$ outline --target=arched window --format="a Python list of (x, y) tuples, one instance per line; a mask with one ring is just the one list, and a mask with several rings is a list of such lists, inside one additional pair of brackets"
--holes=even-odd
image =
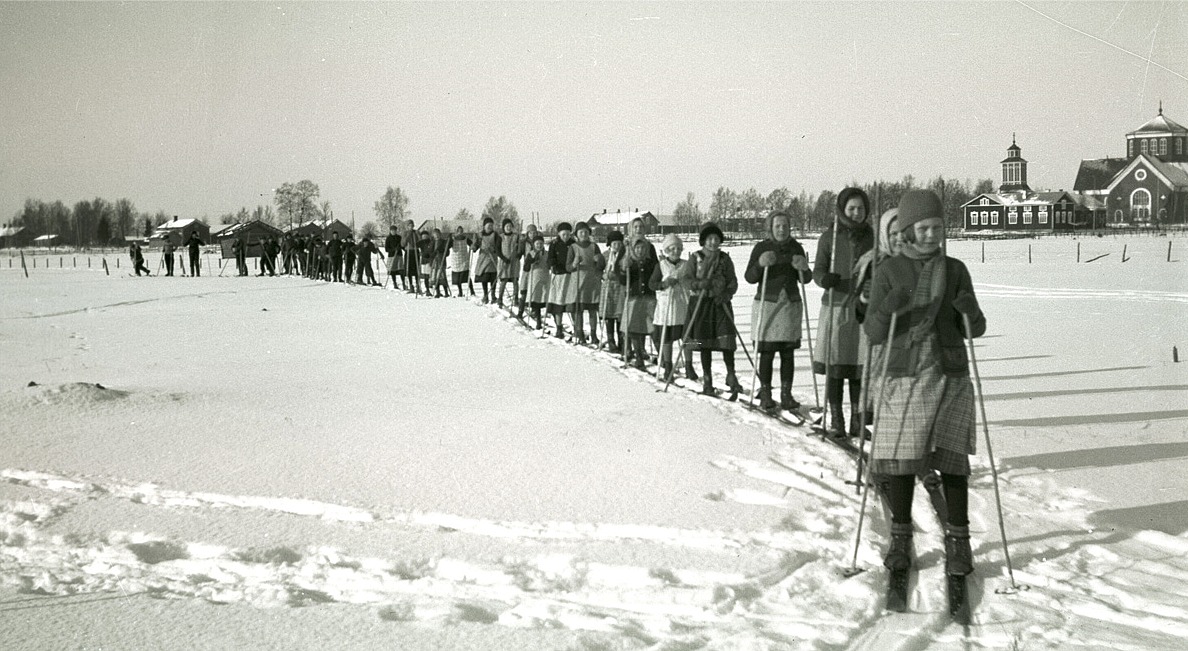
[(1122, 223), (1124, 220), (1123, 211), (1119, 209), (1115, 211), (1114, 216), (1114, 223)]
[(1144, 223), (1150, 221), (1151, 211), (1151, 196), (1149, 191), (1143, 188), (1138, 188), (1131, 193), (1130, 200), (1130, 216), (1132, 222)]

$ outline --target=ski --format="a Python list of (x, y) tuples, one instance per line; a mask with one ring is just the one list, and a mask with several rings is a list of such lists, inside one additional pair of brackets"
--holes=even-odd
[(755, 404), (748, 402), (741, 402), (741, 406), (751, 412), (765, 416), (781, 422), (789, 426), (798, 427), (804, 425), (806, 421), (805, 417), (797, 411), (793, 410), (784, 410), (779, 408), (770, 410), (766, 410)]
[[(968, 599), (966, 575), (958, 574), (951, 574), (946, 572), (946, 590), (949, 614), (955, 623), (967, 626), (971, 621), (971, 612)], [(933, 470), (925, 473), (922, 477), (922, 482), (929, 496), (930, 503), (943, 533), (948, 519), (948, 509), (939, 473)]]
[(903, 569), (901, 570), (888, 570), (888, 582), (886, 596), (886, 609), (893, 612), (903, 613), (908, 610), (908, 596), (910, 573), (911, 569)]

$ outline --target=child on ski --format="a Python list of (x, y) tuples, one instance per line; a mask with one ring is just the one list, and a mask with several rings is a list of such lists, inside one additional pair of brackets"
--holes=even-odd
[[(575, 240), (569, 249), (567, 266), (573, 275), (574, 299), (571, 315), (574, 325), (574, 334), (577, 342), (583, 345), (589, 343), (595, 346), (599, 345), (598, 328), (598, 306), (601, 284), (601, 273), (605, 265), (605, 260), (598, 246), (590, 237), (591, 231), (589, 225), (580, 221), (575, 228)], [(587, 341), (584, 315), (589, 315), (590, 336)]]
[(699, 243), (703, 248), (692, 255), (682, 270), (682, 278), (693, 291), (690, 297), (686, 327), (687, 347), (700, 351), (702, 370), (703, 394), (716, 395), (712, 375), (712, 351), (720, 351), (727, 371), (725, 381), (734, 399), (742, 389), (735, 373), (736, 330), (730, 301), (738, 288), (737, 279), (731, 257), (720, 249), (724, 236), (719, 226), (711, 222), (702, 227), (699, 234)]
[[(782, 409), (795, 411), (801, 405), (791, 394), (794, 377), (794, 351), (800, 347), (803, 310), (800, 284), (809, 282), (812, 276), (803, 246), (791, 236), (791, 215), (782, 211), (773, 211), (767, 218), (767, 238), (756, 244), (752, 251), (744, 276), (747, 282), (758, 285), (752, 309), (752, 332), (759, 358), (758, 375), (760, 386), (757, 396), (762, 410)], [(772, 396), (772, 378), (776, 353), (780, 356), (781, 383), (780, 402), (776, 403)]]
[(464, 296), (462, 284), (467, 283), (470, 289), (470, 296), (476, 296), (470, 280), (471, 239), (465, 233), (462, 226), (458, 226), (452, 236), (450, 257), (451, 280), (457, 289), (457, 294), (460, 298)]
[(563, 339), (563, 315), (570, 310), (576, 296), (576, 288), (568, 266), (572, 227), (568, 222), (561, 222), (556, 226), (557, 236), (550, 245), (548, 251), (548, 263), (551, 276), (548, 304), (548, 310), (554, 319), (555, 329), (554, 336)]
[(601, 294), (598, 313), (604, 318), (607, 349), (613, 352), (624, 353), (623, 342), (618, 340), (617, 334), (623, 310), (625, 293), (618, 279), (619, 262), (624, 256), (624, 237), (621, 232), (612, 230), (607, 234), (606, 241), (607, 250), (601, 285)]
[(519, 291), (519, 281), (522, 253), (522, 236), (515, 230), (516, 226), (513, 220), (506, 218), (502, 221), (502, 234), (498, 251), (498, 289), (496, 303), (499, 308), (504, 307), (504, 297), (507, 283), (511, 283), (513, 287), (512, 299), (513, 303)]
[(539, 233), (535, 233), (531, 242), (531, 250), (525, 255), (524, 266), (528, 271), (528, 276), (526, 284), (526, 299), (530, 304), (535, 322), (535, 329), (542, 330), (542, 310), (547, 306), (550, 287), (550, 276), (547, 253), (544, 238)]
[(473, 278), (481, 283), (483, 291), (483, 305), (495, 301), (495, 285), (497, 274), (498, 255), (501, 245), (499, 234), (494, 231), (494, 219), (488, 216), (482, 219), (482, 231), (472, 246), (473, 250), (479, 252), (473, 267)]
[(430, 294), (431, 288), (430, 277), (433, 270), (433, 263), (435, 248), (435, 242), (430, 232), (426, 231), (422, 231), (417, 246), (418, 253), (417, 258), (420, 264), (419, 272), (420, 276), (420, 280), (424, 283), (426, 295)]
[[(523, 319), (526, 303), (528, 279), (529, 270), (526, 263), (521, 265), (521, 271), (519, 281), (518, 309), (517, 318)], [(521, 243), (521, 251), (525, 256), (531, 250), (533, 242), (537, 236), (538, 230), (535, 224), (529, 224), (526, 228), (524, 236)]]
[[(942, 246), (945, 234), (941, 199), (931, 190), (909, 190), (899, 201), (897, 226), (905, 239), (899, 254), (882, 260), (873, 276), (870, 304), (863, 326), (871, 341), (889, 348), (876, 408), (876, 429), (871, 451), (871, 472), (885, 477), (892, 516), (891, 542), (884, 563), (890, 570), (905, 570), (911, 565), (912, 499), (917, 473), (933, 469), (940, 473), (948, 508), (945, 542), (947, 574), (966, 575), (973, 571), (968, 524), (968, 456), (975, 452), (974, 390), (970, 379), (965, 338), (982, 336), (987, 323), (976, 299), (969, 272), (963, 263), (944, 254)], [(894, 331), (890, 328), (893, 314), (897, 315)]]
[(620, 272), (617, 281), (623, 284), (626, 295), (626, 303), (622, 325), (625, 342), (625, 361), (642, 371), (646, 367), (645, 339), (651, 331), (652, 318), (656, 305), (656, 294), (649, 284), (657, 265), (657, 260), (647, 255), (651, 244), (641, 237), (633, 242), (633, 255), (623, 257), (620, 263)]
[[(681, 258), (683, 244), (678, 236), (670, 234), (663, 240), (661, 248), (662, 254), (649, 280), (649, 285), (656, 293), (657, 303), (653, 319), (654, 331), (654, 344), (660, 352), (660, 365), (664, 372), (665, 382), (671, 382), (674, 376), (673, 349), (674, 340), (684, 338), (684, 326), (688, 308), (688, 289), (682, 281), (681, 273), (686, 261)], [(692, 365), (692, 350), (687, 346), (683, 346), (686, 378), (695, 381), (699, 379)]]
[(432, 229), (433, 241), (431, 268), (429, 283), (432, 287), (435, 298), (450, 297), (449, 283), (446, 273), (446, 267), (452, 241), (438, 228)]
[[(857, 320), (862, 324), (869, 307), (870, 291), (874, 271), (886, 258), (897, 255), (902, 243), (902, 236), (898, 228), (898, 209), (894, 207), (884, 212), (878, 222), (877, 246), (861, 256), (856, 264), (854, 273)], [(873, 379), (879, 368), (882, 346), (872, 345), (864, 329), (860, 329), (859, 362), (867, 379)], [(873, 407), (874, 393), (869, 382), (864, 382), (866, 397), (864, 405), (863, 421), (867, 430), (864, 434), (868, 441), (870, 437), (869, 429), (873, 424)]]
[(855, 187), (847, 187), (838, 196), (835, 220), (824, 232), (818, 242), (813, 273), (818, 285), (825, 289), (819, 317), (819, 344), (814, 348), (813, 373), (826, 376), (826, 400), (829, 410), (829, 433), (836, 437), (844, 437), (847, 433), (842, 406), (843, 383), (848, 380), (851, 406), (851, 436), (858, 436), (857, 415), (860, 401), (862, 372), (859, 362), (859, 326), (852, 293), (853, 282), (851, 276), (854, 263), (862, 254), (873, 247), (873, 232), (867, 221), (870, 203), (865, 191)]

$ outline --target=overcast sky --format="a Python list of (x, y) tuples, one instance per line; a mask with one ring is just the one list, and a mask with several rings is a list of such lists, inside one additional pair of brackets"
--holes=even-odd
[(1188, 4), (1178, 2), (1027, 2), (695, 4), (460, 3), (0, 4), (0, 219), (7, 222), (26, 200), (131, 199), (140, 211), (209, 218), (271, 201), (271, 190), (286, 181), (313, 180), (339, 219), (374, 220), (373, 205), (389, 185), (404, 188), (415, 218), (451, 217), (464, 206), (477, 214), (490, 196), (506, 195), (524, 216), (538, 211), (542, 222), (581, 218), (604, 208), (639, 208), (667, 214), (690, 191), (705, 210), (716, 187), (837, 191), (853, 180), (948, 177), (1001, 179), (999, 164), (1014, 132), (1029, 162), (1032, 188), (1071, 189), (1080, 159), (1124, 155), (1124, 135), (1156, 115), (1160, 98), (1170, 118), (1188, 126)]

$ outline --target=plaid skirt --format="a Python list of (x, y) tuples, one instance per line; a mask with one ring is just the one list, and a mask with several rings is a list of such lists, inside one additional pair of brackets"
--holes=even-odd
[(915, 376), (886, 378), (885, 387), (871, 386), (876, 393), (876, 433), (872, 446), (873, 472), (883, 474), (915, 474), (929, 467), (951, 474), (969, 474), (968, 455), (975, 454), (975, 399), (972, 382), (968, 376), (947, 376), (942, 372), (936, 351), (937, 343), (935, 337), (921, 345), (920, 354), (920, 372)]
[(625, 292), (625, 287), (614, 280), (603, 280), (601, 287), (601, 296), (599, 304), (599, 312), (603, 319), (618, 319), (622, 317)]

